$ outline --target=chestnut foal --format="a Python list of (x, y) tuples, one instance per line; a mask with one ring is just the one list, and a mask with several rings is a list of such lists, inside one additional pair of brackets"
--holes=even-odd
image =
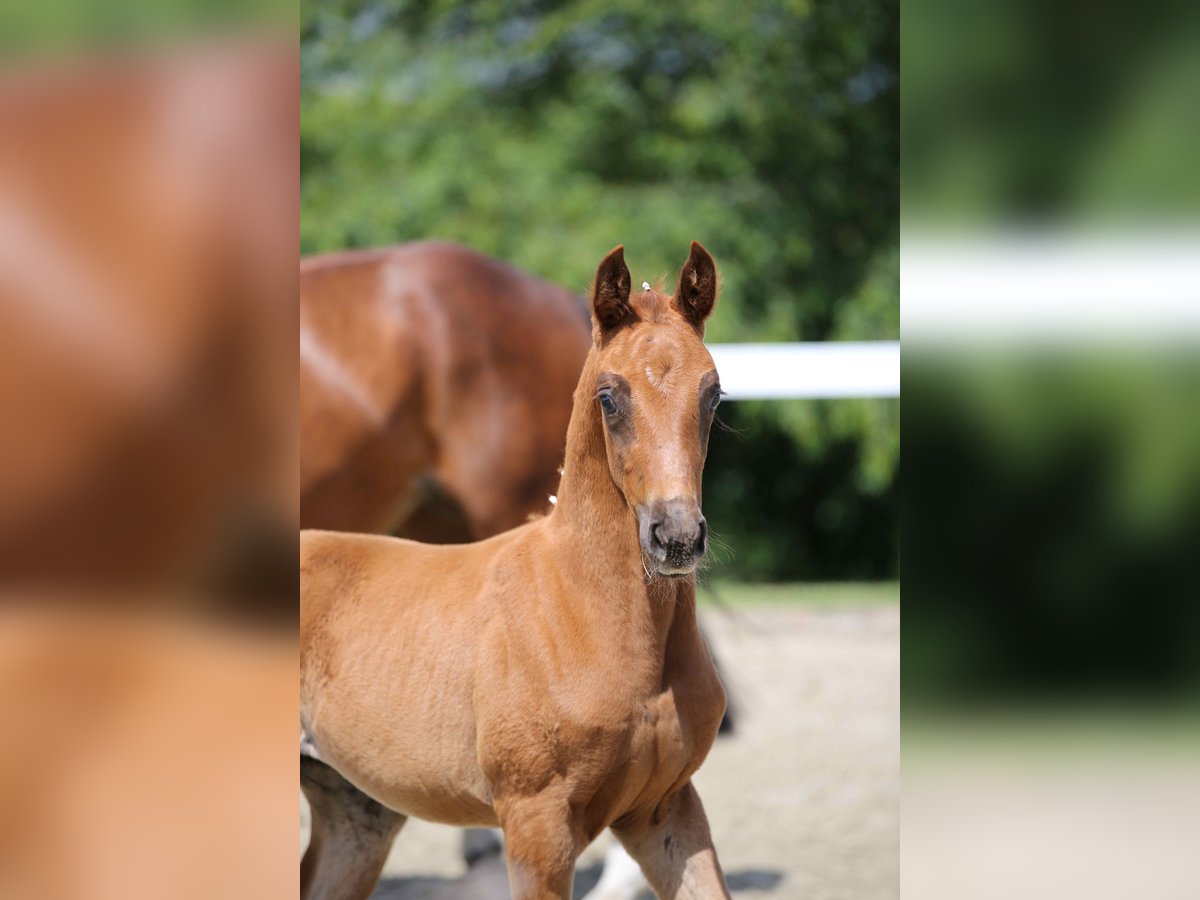
[(707, 528), (700, 510), (701, 473), (720, 383), (701, 335), (716, 298), (716, 269), (709, 253), (694, 242), (673, 298), (648, 289), (634, 295), (620, 246), (600, 263), (592, 295), (593, 343), (576, 390), (557, 505), (549, 516), (476, 544), (437, 547), (393, 538), (309, 531), (301, 534), (301, 672), (302, 786), (312, 808), (312, 837), (301, 868), (303, 898), (367, 897), (376, 882), (392, 841), (408, 815), (450, 824), (499, 826), (504, 830), (512, 896), (518, 900), (570, 897), (576, 856), (606, 827), (612, 828), (661, 898), (728, 897), (704, 812), (690, 778), (710, 750), (725, 706), (724, 694), (696, 621), (694, 570), (706, 550)]

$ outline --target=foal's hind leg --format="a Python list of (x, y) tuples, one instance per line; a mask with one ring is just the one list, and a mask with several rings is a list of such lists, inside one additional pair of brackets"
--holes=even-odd
[(614, 833), (641, 867), (649, 883), (661, 900), (706, 900), (730, 897), (713, 845), (707, 820), (698, 795), (690, 781), (669, 800), (659, 822), (645, 820), (612, 827)]
[(301, 786), (310, 804), (312, 825), (309, 845), (302, 859), (300, 897), (304, 900), (363, 900), (369, 896), (377, 882), (394, 839), (407, 818), (387, 808), (354, 787), (332, 768), (310, 757), (301, 756)]

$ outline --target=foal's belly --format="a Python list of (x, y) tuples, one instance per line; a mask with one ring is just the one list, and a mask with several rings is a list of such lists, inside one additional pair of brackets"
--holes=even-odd
[(322, 748), (320, 757), (365, 793), (394, 811), (429, 821), (458, 826), (496, 826), (496, 817), (489, 802), (487, 789), (479, 770), (471, 761), (450, 756), (406, 755), (401, 761), (388, 754), (382, 760), (373, 754), (368, 757), (342, 747)]
[[(432, 821), (455, 825), (495, 825), (488, 788), (476, 758), (473, 720), (463, 698), (447, 692), (437, 701), (422, 697), (420, 686), (411, 692), (415, 702), (402, 705), (387, 697), (376, 707), (362, 701), (364, 692), (327, 689), (314, 709), (302, 709), (302, 715), (309, 725), (317, 755), (362, 791), (394, 811)], [(375, 694), (389, 689), (385, 686), (374, 685)]]
[(431, 790), (410, 785), (400, 785), (386, 788), (381, 792), (385, 795), (377, 798), (386, 806), (404, 814), (432, 822), (463, 827), (497, 827), (499, 823), (492, 807), (474, 794), (451, 790)]

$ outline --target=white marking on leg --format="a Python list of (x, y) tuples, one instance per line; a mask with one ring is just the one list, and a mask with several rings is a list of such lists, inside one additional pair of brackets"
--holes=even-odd
[(607, 853), (604, 862), (600, 880), (583, 900), (633, 900), (641, 891), (650, 889), (637, 862), (633, 859), (619, 842), (614, 841)]

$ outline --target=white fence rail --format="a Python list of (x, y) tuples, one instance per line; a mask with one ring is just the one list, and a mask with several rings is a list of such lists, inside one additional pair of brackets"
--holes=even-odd
[(896, 397), (900, 395), (900, 342), (811, 342), (807, 343), (719, 344), (709, 345), (728, 400)]
[(901, 330), (910, 345), (941, 344), (960, 349), (966, 344), (1046, 344), (1195, 342), (1200, 335), (1200, 231), (1193, 225), (1140, 229), (1132, 226), (1089, 229), (1030, 230), (1006, 229), (952, 232), (927, 231), (906, 225), (901, 240)]

